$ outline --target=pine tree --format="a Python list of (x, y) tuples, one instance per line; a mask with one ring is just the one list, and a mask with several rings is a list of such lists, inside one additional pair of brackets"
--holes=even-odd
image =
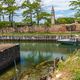
[(70, 1), (70, 6), (74, 7), (71, 9), (76, 11), (75, 17), (80, 17), (80, 0), (76, 0), (74, 1)]
[(11, 23), (12, 28), (13, 26), (13, 19), (15, 12), (18, 8), (18, 6), (16, 6), (16, 1), (14, 0), (2, 0), (3, 4), (6, 5), (5, 8), (6, 15), (7, 13), (9, 16), (9, 20)]

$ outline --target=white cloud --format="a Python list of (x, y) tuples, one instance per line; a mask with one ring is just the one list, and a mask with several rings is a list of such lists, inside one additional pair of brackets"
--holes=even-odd
[[(43, 7), (42, 8), (46, 11), (50, 13), (51, 11), (52, 6), (54, 6), (55, 12), (57, 12), (59, 13), (56, 13), (56, 17), (65, 17), (66, 16), (65, 12), (64, 14), (64, 11), (69, 11), (70, 9), (69, 2), (71, 1), (75, 1), (73, 0), (42, 0), (41, 6), (42, 4)], [(16, 0), (17, 4), (20, 5), (21, 5), (21, 3), (25, 0)], [(74, 14), (74, 12), (67, 14), (68, 17), (69, 16), (73, 16)], [(23, 10), (19, 10), (18, 13), (22, 13)], [(59, 12), (60, 10), (62, 13)], [(29, 0), (32, 1), (34, 0)]]
[[(44, 7), (45, 11), (49, 12), (50, 14), (52, 6), (54, 6), (54, 7), (56, 14), (56, 18), (59, 17), (64, 17), (69, 16), (67, 17), (75, 15), (74, 14), (74, 12), (71, 12), (70, 14), (70, 5), (69, 7), (70, 1), (75, 1), (73, 0), (42, 0), (42, 2), (44, 6), (43, 9)], [(65, 13), (66, 10), (67, 13)], [(68, 12), (69, 10), (69, 14)]]
[[(43, 5), (46, 7), (47, 6), (52, 6), (52, 4), (55, 8), (55, 10), (63, 10), (70, 9), (69, 4), (70, 1), (74, 1), (72, 0), (45, 0), (47, 1), (43, 0), (42, 1)], [(50, 7), (50, 8), (51, 8), (52, 7)]]
[[(45, 9), (45, 11), (47, 9), (48, 11), (51, 10), (51, 7), (53, 5), (54, 6), (55, 10), (67, 10), (71, 8), (69, 7), (69, 2), (74, 0), (42, 0), (42, 4)], [(20, 5), (24, 0), (16, 0), (16, 1)], [(33, 0), (30, 0), (30, 1), (33, 1)], [(47, 7), (47, 8), (46, 8)], [(49, 9), (49, 10), (48, 9)]]

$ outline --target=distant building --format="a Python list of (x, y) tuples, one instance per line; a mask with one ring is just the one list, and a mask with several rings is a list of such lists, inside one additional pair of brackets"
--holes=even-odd
[(53, 6), (52, 5), (51, 14), (51, 25), (52, 27), (55, 23), (55, 11)]

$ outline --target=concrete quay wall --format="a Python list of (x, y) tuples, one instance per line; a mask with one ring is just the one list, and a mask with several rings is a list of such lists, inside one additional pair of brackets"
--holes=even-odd
[(16, 62), (20, 60), (20, 46), (15, 44), (0, 44), (0, 70), (1, 72), (4, 68), (5, 69), (12, 64), (14, 64), (14, 59)]

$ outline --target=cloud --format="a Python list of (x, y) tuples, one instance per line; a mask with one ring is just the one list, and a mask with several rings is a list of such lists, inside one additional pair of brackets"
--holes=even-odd
[[(70, 17), (74, 15), (75, 12), (70, 10), (70, 5), (69, 7), (70, 1), (75, 1), (73, 0), (42, 0), (42, 3), (41, 3), (43, 10), (45, 10), (47, 12), (51, 13), (51, 9), (53, 5), (55, 10), (56, 16), (57, 17), (65, 17), (65, 16), (69, 17), (70, 15)], [(17, 0), (15, 1), (19, 4), (17, 5), (21, 5), (21, 3), (25, 0)], [(23, 10), (20, 10), (16, 12), (20, 13), (18, 14), (22, 13)], [(29, 0), (32, 1), (34, 0)]]
[(69, 17), (73, 16), (75, 12), (70, 10), (70, 5), (69, 7), (70, 1), (75, 1), (73, 0), (42, 0), (42, 2), (44, 6), (43, 5), (44, 10), (50, 13), (51, 13), (51, 8), (53, 5), (55, 10), (56, 16), (57, 17)]
[[(49, 6), (50, 9), (51, 7), (53, 5), (55, 9), (55, 10), (66, 10), (66, 9), (70, 9), (70, 7), (69, 7), (69, 3), (71, 0), (47, 0), (45, 1), (45, 0), (42, 0), (42, 3), (43, 4), (45, 9), (48, 9), (46, 7), (48, 7)], [(72, 1), (73, 1), (73, 0)]]

